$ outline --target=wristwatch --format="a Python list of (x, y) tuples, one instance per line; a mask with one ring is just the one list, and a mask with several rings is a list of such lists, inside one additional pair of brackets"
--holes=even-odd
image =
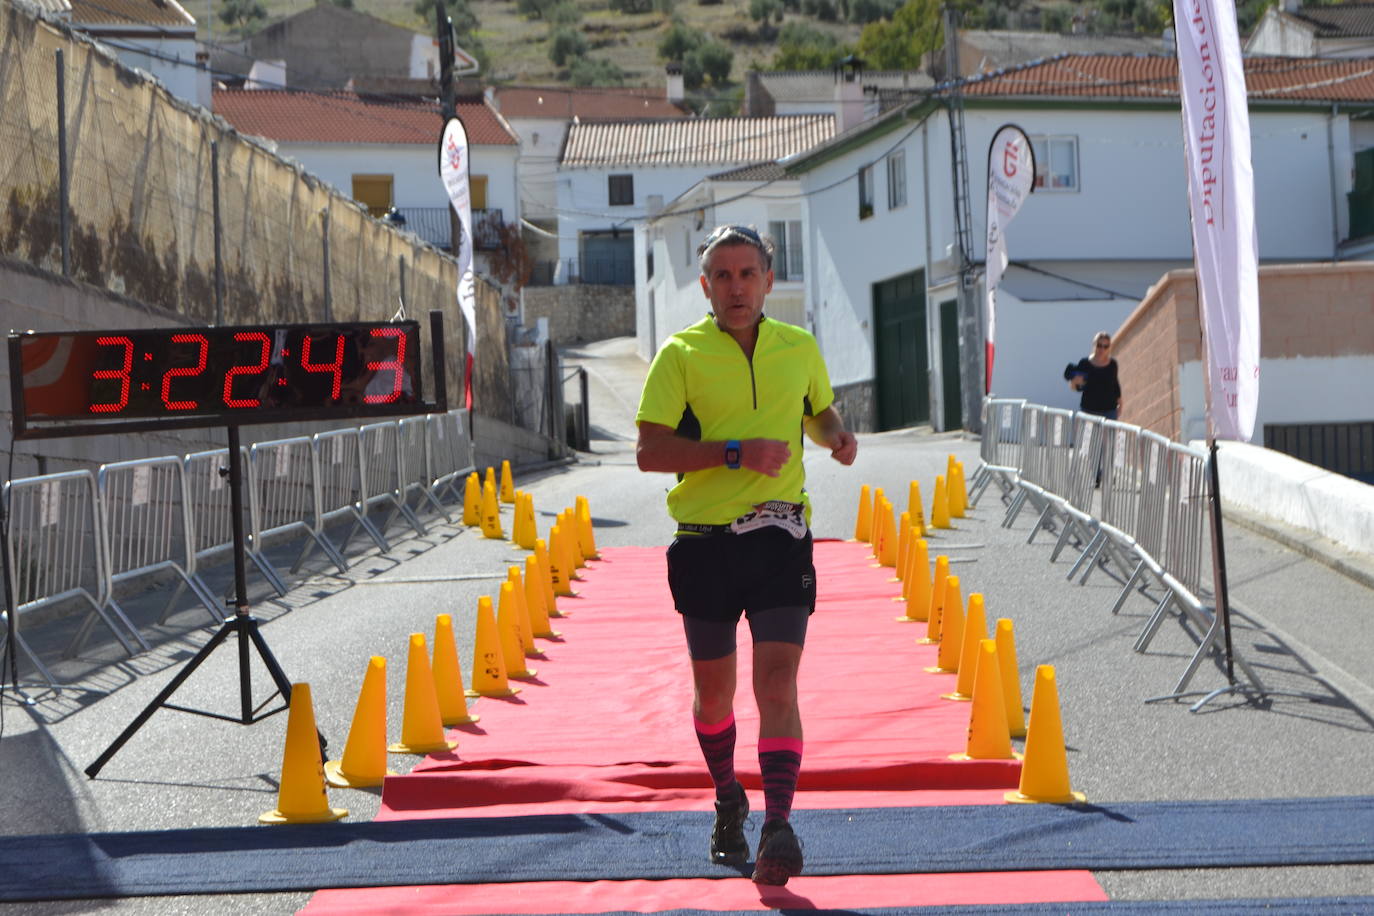
[(741, 466), (741, 448), (739, 440), (728, 440), (725, 446), (725, 464), (728, 469), (739, 469)]

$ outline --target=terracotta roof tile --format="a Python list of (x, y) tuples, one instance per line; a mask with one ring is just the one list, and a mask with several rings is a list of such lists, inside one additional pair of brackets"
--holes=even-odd
[(835, 134), (835, 117), (829, 114), (776, 117), (672, 120), (651, 122), (579, 123), (570, 126), (561, 161), (562, 166), (591, 167), (628, 163), (652, 166), (727, 165), (773, 161), (795, 154), (830, 139)]
[(680, 105), (668, 101), (663, 90), (644, 88), (577, 89), (573, 90), (553, 87), (508, 87), (495, 90), (496, 105), (506, 118), (549, 118), (591, 120), (627, 120), (639, 118), (656, 119), (690, 117), (691, 113)]
[[(329, 143), (437, 144), (443, 123), (437, 105), (423, 102), (378, 102), (345, 92), (320, 93), (267, 90), (224, 89), (213, 92), (213, 110), (242, 133), (284, 142)], [(499, 115), (483, 102), (458, 102), (457, 109), (473, 145), (514, 145), (518, 142)]]
[(1289, 14), (1314, 26), (1318, 37), (1326, 38), (1337, 37), (1367, 37), (1374, 36), (1374, 3), (1343, 3), (1335, 6), (1306, 6), (1293, 13)]
[(137, 26), (146, 25), (169, 26), (195, 26), (195, 19), (174, 0), (70, 0), (72, 23), (79, 25), (120, 25)]
[[(1067, 54), (974, 78), (963, 86), (966, 96), (999, 97), (1024, 96), (1053, 97), (1095, 97), (1174, 100), (1178, 95), (1178, 67), (1176, 57), (1159, 55), (1109, 55)], [(1243, 60), (1251, 100), (1374, 101), (1374, 60), (1254, 57)]]

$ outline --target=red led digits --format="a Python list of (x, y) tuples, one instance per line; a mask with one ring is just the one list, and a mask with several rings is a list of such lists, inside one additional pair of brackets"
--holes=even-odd
[(169, 369), (163, 376), (161, 391), (161, 398), (168, 410), (192, 410), (200, 406), (197, 400), (172, 400), (170, 394), (172, 379), (179, 377), (193, 377), (202, 373), (206, 368), (209, 345), (207, 338), (202, 334), (174, 334), (171, 339), (173, 343), (197, 343), (199, 352), (196, 365), (192, 367), (184, 367)]
[(223, 400), (227, 407), (236, 408), (258, 407), (261, 403), (260, 398), (234, 398), (232, 390), (235, 378), (240, 375), (259, 375), (268, 368), (271, 348), (271, 340), (265, 332), (239, 332), (232, 335), (235, 342), (256, 341), (260, 343), (260, 352), (258, 364), (250, 366), (233, 366), (226, 372), (223, 393)]
[(332, 374), (331, 401), (337, 401), (340, 396), (344, 347), (344, 336), (336, 333), (334, 360), (330, 363), (311, 363), (311, 335), (305, 334), (302, 341), (302, 347), (301, 366), (309, 372), (327, 372)]
[(93, 379), (120, 379), (120, 395), (117, 402), (104, 404), (89, 404), (90, 411), (96, 413), (112, 413), (122, 411), (128, 403), (134, 347), (131, 337), (122, 336), (99, 336), (96, 343), (101, 346), (120, 346), (124, 348), (121, 368), (116, 370), (95, 370), (92, 375)]
[(400, 328), (373, 328), (369, 334), (373, 339), (392, 338), (396, 340), (396, 354), (392, 359), (367, 362), (366, 368), (371, 371), (390, 371), (392, 375), (392, 385), (389, 393), (364, 394), (364, 402), (371, 404), (393, 403), (401, 396), (404, 377), (404, 363), (406, 348), (406, 333)]

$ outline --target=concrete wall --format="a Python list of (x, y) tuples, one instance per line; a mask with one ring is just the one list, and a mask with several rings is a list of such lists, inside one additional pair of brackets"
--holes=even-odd
[(635, 304), (633, 286), (575, 285), (528, 287), (523, 290), (525, 324), (532, 326), (541, 318), (548, 318), (550, 338), (558, 345), (600, 340), (635, 335)]
[[(1259, 270), (1261, 342), (1261, 379), (1256, 428), (1257, 438), (1266, 423), (1336, 422), (1374, 419), (1374, 405), (1369, 398), (1374, 382), (1374, 262), (1337, 262), (1265, 266)], [(1205, 435), (1200, 329), (1193, 270), (1177, 270), (1166, 274), (1116, 332), (1115, 354), (1119, 362), (1123, 392), (1123, 419), (1174, 438), (1199, 438)]]

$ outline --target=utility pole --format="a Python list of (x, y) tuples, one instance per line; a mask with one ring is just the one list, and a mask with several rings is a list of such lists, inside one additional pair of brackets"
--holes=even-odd
[[(946, 55), (946, 79), (950, 87), (948, 108), (952, 151), (955, 232), (959, 261), (959, 335), (962, 355), (959, 375), (963, 428), (980, 433), (980, 410), (983, 385), (982, 356), (984, 349), (978, 299), (976, 295), (977, 275), (973, 260), (972, 227), (969, 197), (968, 156), (964, 125), (964, 105), (958, 53), (957, 11), (948, 3), (942, 12)], [(946, 417), (946, 429), (950, 425)]]
[[(436, 30), (439, 50), (440, 78), (439, 82), (442, 117), (444, 126), (456, 113), (456, 106), (454, 80), (454, 62), (455, 58), (452, 23), (446, 12), (444, 0), (435, 0)], [(450, 204), (449, 210), (450, 224), (450, 250), (454, 255), (458, 254), (461, 240), (462, 226), (457, 213)]]

